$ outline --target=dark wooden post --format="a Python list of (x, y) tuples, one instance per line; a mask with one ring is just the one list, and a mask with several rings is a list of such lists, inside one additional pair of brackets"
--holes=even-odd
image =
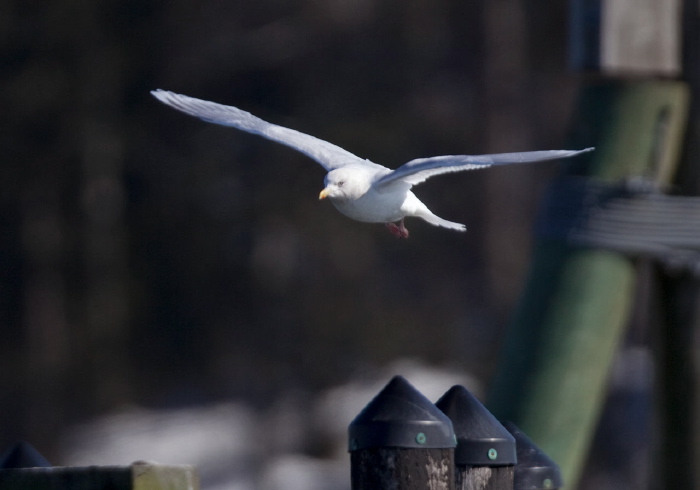
[(457, 439), (455, 454), (456, 477), (455, 486), (457, 490), (512, 490), (513, 484), (514, 466), (516, 462), (516, 443), (514, 438), (508, 431), (484, 406), (476, 397), (463, 386), (454, 386), (436, 402), (436, 406), (451, 419)]
[(0, 458), (0, 469), (22, 468), (35, 467), (52, 467), (51, 463), (47, 460), (31, 445), (22, 441), (9, 448)]
[(358, 415), (349, 426), (349, 450), (351, 454), (351, 477), (353, 490), (377, 490), (390, 489), (413, 490), (453, 490), (455, 433), (449, 418), (401, 376), (395, 376), (385, 387)]
[[(650, 488), (700, 488), (700, 421), (697, 416), (700, 411), (700, 322), (700, 279), (697, 274), (693, 277), (687, 273), (663, 274), (656, 270), (659, 329), (655, 354), (658, 371), (655, 377), (656, 387), (658, 434), (654, 473), (655, 477)], [(689, 85), (691, 91), (688, 133), (685, 141), (684, 154), (673, 186), (681, 195), (700, 196), (700, 3), (696, 0), (684, 0), (683, 5), (683, 63), (684, 69), (683, 78)]]
[(132, 490), (131, 468), (127, 466), (95, 466), (91, 467), (62, 467), (7, 469), (0, 470), (0, 490), (16, 490), (20, 489), (43, 490), (73, 490), (77, 489), (92, 490)]
[(558, 489), (563, 487), (563, 482), (558, 465), (553, 461), (538, 447), (514, 424), (510, 422), (505, 422), (504, 426), (511, 433), (515, 439), (517, 455), (517, 463), (514, 474), (514, 490), (551, 490)]

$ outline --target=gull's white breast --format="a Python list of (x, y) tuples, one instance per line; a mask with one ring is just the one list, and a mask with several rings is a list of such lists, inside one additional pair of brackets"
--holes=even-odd
[(411, 192), (400, 188), (386, 192), (378, 192), (372, 187), (359, 198), (345, 201), (333, 200), (332, 202), (339, 211), (350, 218), (363, 222), (380, 223), (395, 222), (406, 216), (402, 209), (407, 197)]

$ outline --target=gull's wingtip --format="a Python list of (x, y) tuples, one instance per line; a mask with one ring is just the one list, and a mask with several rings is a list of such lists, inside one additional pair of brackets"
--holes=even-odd
[(580, 155), (592, 152), (595, 150), (595, 147), (589, 147), (579, 150), (563, 150), (562, 152), (563, 158), (571, 157)]
[(171, 92), (158, 88), (159, 89), (152, 90), (151, 89), (150, 94), (159, 100), (163, 101)]
[[(161, 102), (165, 104), (175, 108), (179, 110), (183, 110), (181, 107), (183, 103), (192, 98), (184, 96), (168, 90), (160, 89), (150, 90), (151, 95)], [(197, 114), (191, 114), (198, 117)]]

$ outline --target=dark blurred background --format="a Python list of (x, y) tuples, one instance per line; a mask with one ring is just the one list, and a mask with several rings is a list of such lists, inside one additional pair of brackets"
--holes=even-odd
[(329, 140), (362, 157), (394, 168), (416, 157), (565, 148), (581, 78), (566, 68), (567, 1), (496, 0), (291, 0), (186, 1), (94, 0), (90, 2), (6, 0), (0, 4), (0, 147), (2, 151), (0, 261), (0, 414), (0, 449), (19, 439), (29, 440), (50, 459), (61, 461), (56, 438), (65, 427), (132, 405), (160, 409), (235, 399), (263, 407), (289, 388), (311, 393), (339, 384), (399, 358), (414, 358), (438, 366), (453, 366), (486, 383), (494, 367), (503, 331), (522, 287), (531, 244), (531, 228), (542, 193), (565, 162), (550, 162), (437, 177), (416, 189), (419, 197), (439, 216), (468, 225), (466, 235), (436, 228), (417, 220), (407, 222), (412, 238), (398, 241), (380, 226), (353, 222), (319, 199), (324, 170), (305, 156), (265, 140), (188, 117), (159, 104), (148, 91), (161, 88), (240, 107), (267, 120)]

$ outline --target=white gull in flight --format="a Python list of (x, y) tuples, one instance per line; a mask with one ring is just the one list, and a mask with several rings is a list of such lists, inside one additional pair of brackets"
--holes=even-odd
[(267, 138), (290, 147), (315, 160), (328, 172), (324, 179), (325, 187), (320, 193), (319, 199), (328, 198), (341, 213), (357, 221), (375, 223), (384, 223), (390, 232), (400, 238), (408, 238), (409, 233), (403, 222), (405, 217), (418, 217), (434, 225), (458, 231), (466, 231), (465, 225), (440, 218), (431, 212), (411, 191), (412, 187), (435, 175), (507, 164), (524, 163), (566, 158), (594, 150), (590, 148), (577, 151), (559, 150), (477, 155), (452, 155), (415, 159), (393, 170), (359, 157), (333, 144), (295, 130), (269, 123), (240, 109), (159, 89), (150, 93), (160, 101), (178, 110), (208, 122), (232, 127)]

